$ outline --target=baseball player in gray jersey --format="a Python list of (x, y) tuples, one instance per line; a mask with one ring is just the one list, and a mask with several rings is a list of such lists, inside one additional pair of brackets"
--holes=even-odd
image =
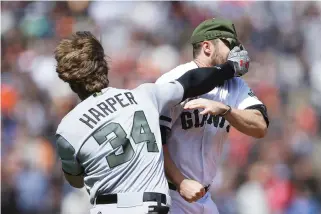
[(189, 97), (194, 97), (210, 91), (222, 81), (247, 72), (246, 68), (241, 65), (241, 61), (249, 61), (246, 51), (235, 51), (235, 56), (230, 58), (228, 62), (214, 67), (194, 69), (176, 80), (159, 85), (153, 84), (144, 84), (132, 90), (120, 89), (109, 87), (108, 72), (109, 68), (105, 59), (104, 51), (98, 40), (89, 32), (78, 32), (69, 39), (65, 39), (60, 42), (55, 51), (55, 58), (57, 62), (57, 72), (60, 78), (69, 84), (71, 88), (79, 97), (82, 101), (64, 117), (58, 127), (56, 134), (57, 151), (60, 157), (65, 178), (73, 187), (80, 188), (85, 186), (90, 196), (90, 202), (94, 205), (91, 210), (91, 214), (124, 213), (138, 214), (147, 213), (168, 213), (170, 202), (168, 194), (168, 184), (164, 174), (161, 137), (158, 118), (165, 106), (174, 106)]
[[(161, 114), (160, 121), (164, 145), (165, 171), (169, 181), (170, 195), (172, 199), (171, 213), (176, 214), (217, 214), (218, 212), (215, 204), (212, 200), (210, 194), (207, 190), (213, 181), (220, 158), (222, 146), (226, 139), (231, 126), (248, 135), (259, 138), (265, 135), (268, 125), (268, 119), (266, 109), (262, 102), (255, 96), (244, 80), (238, 77), (234, 77), (221, 83), (220, 85), (198, 99), (194, 99), (188, 102), (168, 109), (164, 109)], [(194, 68), (212, 66), (223, 63), (235, 54), (231, 49), (243, 48), (238, 41), (234, 26), (231, 21), (218, 19), (210, 19), (201, 23), (194, 31), (191, 38), (191, 42), (193, 46), (193, 61), (181, 65), (166, 73), (157, 80), (157, 84), (163, 84), (178, 78), (183, 75), (189, 70)], [(243, 64), (248, 64), (244, 60)]]

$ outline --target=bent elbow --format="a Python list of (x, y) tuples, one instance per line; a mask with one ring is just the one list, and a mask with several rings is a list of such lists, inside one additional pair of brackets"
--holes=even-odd
[(262, 131), (261, 131), (255, 136), (257, 139), (261, 139), (265, 137), (266, 133)]
[(254, 137), (258, 139), (261, 139), (265, 137), (267, 133), (267, 131), (268, 129), (266, 124), (264, 124), (263, 126), (262, 124), (262, 128), (261, 126), (257, 131), (255, 136)]

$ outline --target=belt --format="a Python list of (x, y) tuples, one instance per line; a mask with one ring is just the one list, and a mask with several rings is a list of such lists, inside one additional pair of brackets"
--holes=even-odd
[[(160, 203), (167, 204), (167, 202), (166, 195), (161, 193), (149, 192), (144, 192), (143, 195), (143, 202), (152, 202), (150, 201), (158, 202), (160, 199)], [(109, 194), (107, 195), (101, 195), (97, 196), (96, 200), (96, 204), (114, 204), (118, 202), (118, 199), (117, 194)]]
[[(169, 189), (175, 191), (177, 191), (177, 187), (173, 184), (170, 182), (168, 182)], [(207, 192), (209, 190), (210, 184), (209, 184), (205, 186), (204, 187), (205, 191)]]

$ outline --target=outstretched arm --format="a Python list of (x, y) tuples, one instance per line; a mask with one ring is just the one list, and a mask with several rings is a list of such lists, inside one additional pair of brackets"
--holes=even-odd
[(235, 72), (232, 63), (228, 61), (224, 64), (213, 67), (199, 68), (194, 69), (187, 72), (176, 80), (184, 87), (184, 93), (183, 97), (181, 101), (185, 100), (187, 98), (195, 97), (206, 93), (210, 91), (216, 87), (224, 81), (234, 77)]
[(248, 56), (248, 52), (244, 49), (242, 50), (238, 47), (234, 47), (230, 52), (228, 56), (227, 62), (221, 65), (213, 66), (214, 70), (210, 71), (209, 68), (198, 68), (198, 73), (190, 71), (186, 73), (177, 80), (179, 82), (183, 85), (184, 89), (184, 93), (183, 100), (187, 98), (198, 96), (206, 93), (212, 90), (222, 82), (231, 78), (235, 76), (241, 76), (247, 73), (249, 67), (250, 59)]
[(158, 108), (161, 113), (163, 108), (166, 107), (170, 108), (175, 105), (188, 98), (199, 96), (206, 93), (210, 91), (220, 84), (224, 81), (230, 79), (235, 76), (238, 76), (247, 72), (249, 61), (248, 53), (244, 50), (234, 49), (230, 52), (227, 62), (223, 64), (212, 67), (197, 68), (189, 71), (180, 77), (175, 81), (169, 83), (157, 84), (152, 90), (156, 98)]

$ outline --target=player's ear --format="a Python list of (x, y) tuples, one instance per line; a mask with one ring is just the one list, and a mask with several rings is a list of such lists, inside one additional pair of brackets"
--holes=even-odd
[(211, 55), (212, 50), (211, 49), (211, 45), (209, 41), (204, 41), (202, 45), (203, 49), (205, 55), (207, 56)]

